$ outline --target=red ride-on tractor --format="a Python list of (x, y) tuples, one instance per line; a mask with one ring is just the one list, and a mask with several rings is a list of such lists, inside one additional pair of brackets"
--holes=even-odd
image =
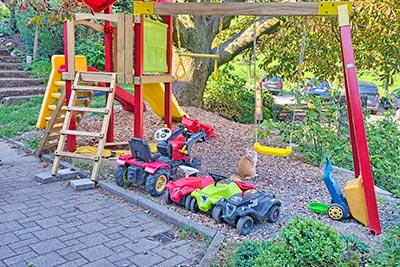
[(207, 137), (205, 131), (201, 129), (195, 133), (189, 132), (186, 127), (182, 124), (177, 129), (172, 132), (169, 128), (162, 128), (156, 131), (154, 137), (158, 142), (157, 147), (158, 153), (152, 153), (150, 149), (149, 144), (141, 139), (136, 138), (132, 138), (129, 142), (130, 149), (132, 154), (120, 156), (116, 162), (118, 166), (117, 167), (114, 174), (114, 179), (117, 185), (122, 186), (128, 186), (132, 184), (137, 186), (141, 185), (145, 185), (146, 191), (153, 196), (160, 196), (164, 192), (166, 183), (173, 178), (177, 171), (179, 165), (183, 165), (199, 169), (202, 161), (197, 157), (191, 159), (190, 154), (192, 145), (197, 142), (206, 141)]

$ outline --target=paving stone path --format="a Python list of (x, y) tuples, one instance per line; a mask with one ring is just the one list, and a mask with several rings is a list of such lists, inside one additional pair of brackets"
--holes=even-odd
[(206, 243), (196, 240), (189, 240), (181, 239), (170, 225), (142, 209), (98, 189), (77, 192), (68, 187), (65, 181), (60, 181), (48, 184), (39, 184), (33, 180), (35, 175), (46, 171), (50, 172), (51, 165), (21, 151), (15, 146), (0, 139), (0, 159), (2, 163), (0, 167), (0, 266), (25, 267), (31, 262), (36, 267), (73, 267), (144, 266), (196, 266), (207, 248)]

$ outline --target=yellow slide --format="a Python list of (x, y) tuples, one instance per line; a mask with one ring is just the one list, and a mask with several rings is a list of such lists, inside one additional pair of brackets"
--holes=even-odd
[[(144, 99), (148, 102), (151, 107), (156, 115), (164, 119), (164, 85), (160, 83), (155, 83), (153, 84), (145, 84), (144, 86), (143, 95)], [(172, 116), (173, 120), (182, 120), (182, 116), (184, 115), (188, 116), (182, 109), (179, 105), (177, 101), (173, 95), (172, 98)]]

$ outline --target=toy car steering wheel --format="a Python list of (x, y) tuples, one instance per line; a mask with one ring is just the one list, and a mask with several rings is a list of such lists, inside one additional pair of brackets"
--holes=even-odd
[(154, 137), (157, 141), (161, 141), (166, 140), (170, 137), (171, 137), (172, 133), (172, 130), (168, 128), (161, 128), (159, 129), (155, 132)]

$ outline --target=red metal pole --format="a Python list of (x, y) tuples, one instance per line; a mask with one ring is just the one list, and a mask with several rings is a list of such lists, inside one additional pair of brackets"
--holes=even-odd
[[(347, 6), (344, 8), (339, 7), (339, 17), (340, 35), (341, 49), (345, 76), (345, 87), (347, 98), (346, 100), (353, 126), (352, 133), (354, 145), (352, 147), (357, 149), (357, 153), (353, 152), (353, 156), (358, 155), (354, 159), (355, 163), (358, 160), (361, 172), (365, 200), (368, 218), (370, 232), (377, 234), (381, 234), (381, 230), (373, 179), (365, 130), (361, 105), (360, 97), (358, 89), (358, 83), (351, 38), (350, 27), (348, 21)], [(347, 19), (342, 16), (346, 15)]]
[[(104, 47), (105, 55), (105, 71), (108, 72), (112, 72), (113, 70), (112, 65), (113, 67), (112, 56), (112, 46), (113, 42), (112, 37), (113, 39), (112, 33), (113, 35), (112, 28), (112, 23), (109, 21), (105, 21), (104, 24), (104, 43), (105, 49)], [(106, 141), (109, 142), (113, 142), (114, 140), (114, 110), (112, 106), (110, 113), (110, 119), (107, 132)], [(106, 14), (111, 14), (112, 12), (112, 8), (111, 6), (107, 8), (106, 8), (104, 12)], [(108, 97), (108, 92), (106, 95), (106, 100)]]
[[(165, 88), (164, 103), (164, 121), (168, 128), (172, 128), (172, 84), (173, 83), (169, 82), (168, 83), (164, 83)], [(173, 17), (172, 15), (168, 15), (164, 17), (164, 22), (168, 25), (167, 36), (167, 53), (166, 57), (167, 57), (168, 72), (171, 76), (172, 70), (172, 63), (173, 49), (172, 45), (173, 41)]]
[[(64, 52), (65, 66), (65, 70), (67, 73), (69, 68), (68, 59), (68, 31), (67, 22), (64, 22)], [(74, 135), (67, 135), (67, 148), (68, 152), (74, 152), (76, 149), (76, 136)], [(64, 90), (66, 90), (66, 106), (67, 106), (70, 100), (71, 92), (71, 80), (66, 80), (65, 82), (65, 86)], [(76, 130), (76, 117), (74, 112), (72, 112), (71, 117), (70, 125), (69, 126), (69, 130)]]
[[(347, 104), (349, 128), (350, 138), (351, 139), (352, 153), (353, 160), (354, 172), (356, 178), (360, 176), (360, 165), (357, 153), (358, 150), (355, 137), (354, 127), (354, 123), (353, 118), (354, 118), (352, 108), (350, 104)], [(346, 73), (344, 74), (345, 88), (349, 88), (349, 84), (348, 86), (347, 81)], [(344, 90), (346, 91), (346, 99), (349, 99), (350, 97), (348, 93), (348, 90)], [(342, 56), (342, 64), (343, 62), (344, 64), (344, 59)], [(345, 65), (343, 64), (343, 69), (345, 69)]]
[[(144, 26), (144, 21), (143, 16), (135, 16), (134, 21), (134, 49), (134, 74), (135, 78), (141, 78), (143, 74), (144, 70), (144, 66), (143, 62), (144, 58), (144, 32), (143, 34)], [(143, 83), (133, 85), (134, 87), (134, 137), (139, 138), (143, 138)]]

